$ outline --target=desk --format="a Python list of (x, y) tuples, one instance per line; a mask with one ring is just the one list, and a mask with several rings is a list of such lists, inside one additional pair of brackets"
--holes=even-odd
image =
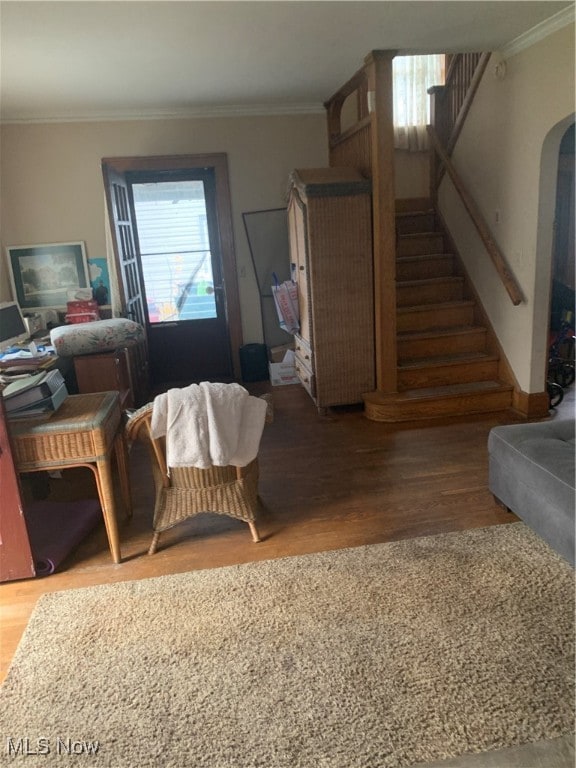
[(31, 472), (64, 469), (80, 466), (88, 467), (94, 473), (113, 561), (118, 564), (121, 559), (115, 500), (112, 477), (112, 454), (115, 453), (119, 474), (123, 501), (128, 517), (132, 513), (126, 444), (122, 427), (119, 396), (116, 391), (69, 396), (55, 413), (38, 419), (12, 419), (8, 422), (13, 450), (14, 460), (18, 472)]

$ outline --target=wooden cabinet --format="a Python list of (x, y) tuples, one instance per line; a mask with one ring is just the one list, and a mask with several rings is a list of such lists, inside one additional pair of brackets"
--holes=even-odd
[(352, 168), (298, 169), (291, 174), (288, 218), (292, 275), (298, 286), (300, 317), (300, 333), (295, 335), (296, 369), (299, 379), (319, 408), (361, 402), (363, 394), (375, 389), (375, 358), (372, 235), (370, 182)]
[(146, 403), (149, 394), (148, 385), (148, 367), (145, 343), (122, 347), (112, 351), (74, 357), (74, 363), (78, 392), (82, 394), (105, 391), (116, 390), (120, 392), (122, 408), (138, 407)]
[(4, 402), (0, 396), (0, 480), (2, 512), (0, 516), (0, 582), (34, 577), (36, 573), (23, 510), (24, 509), (19, 480), (15, 466), (5, 413)]

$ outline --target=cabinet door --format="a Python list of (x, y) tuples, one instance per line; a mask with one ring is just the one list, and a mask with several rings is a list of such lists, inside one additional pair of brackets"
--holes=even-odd
[(312, 339), (310, 308), (310, 298), (307, 251), (306, 218), (306, 207), (294, 190), (291, 197), (288, 209), (288, 217), (291, 257), (291, 271), (298, 288), (298, 296), (300, 316), (300, 334), (304, 340), (310, 344)]
[(13, 459), (3, 401), (0, 397), (0, 487), (2, 491), (2, 512), (0, 516), (0, 582), (35, 577), (35, 569), (23, 511), (23, 505), (18, 477)]
[(133, 399), (127, 352), (126, 348), (107, 353), (74, 357), (75, 369), (79, 392), (83, 394), (87, 393), (118, 390), (121, 395), (122, 408), (133, 407)]

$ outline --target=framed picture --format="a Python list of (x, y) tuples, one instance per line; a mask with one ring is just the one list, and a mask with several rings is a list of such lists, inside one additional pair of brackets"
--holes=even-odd
[(6, 247), (8, 263), (14, 297), (23, 311), (45, 308), (64, 308), (68, 299), (68, 292), (79, 288), (90, 289), (90, 285), (84, 243), (80, 242)]
[(94, 298), (100, 306), (105, 305), (109, 305), (110, 301), (110, 281), (107, 258), (93, 258), (87, 260), (89, 272), (89, 277), (92, 288)]

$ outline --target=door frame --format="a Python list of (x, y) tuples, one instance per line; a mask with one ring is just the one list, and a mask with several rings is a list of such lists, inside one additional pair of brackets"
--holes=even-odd
[(536, 271), (534, 285), (543, 287), (535, 292), (532, 320), (533, 325), (531, 350), (532, 358), (530, 377), (530, 392), (542, 392), (547, 398), (546, 387), (549, 353), (549, 341), (553, 268), (554, 234), (557, 193), (558, 169), (562, 138), (575, 119), (576, 115), (572, 113), (555, 124), (548, 132), (543, 141), (540, 157), (540, 171), (538, 195), (538, 210), (536, 244)]
[[(218, 236), (219, 237), (227, 323), (233, 372), (234, 378), (241, 381), (240, 348), (243, 344), (242, 326), (232, 216), (227, 154), (222, 153), (206, 154), (102, 158), (102, 165), (110, 168), (120, 174), (137, 171), (158, 171), (181, 170), (200, 168), (213, 168), (215, 178)], [(114, 251), (118, 260), (117, 245), (114, 241)], [(140, 264), (140, 253), (137, 258)]]

